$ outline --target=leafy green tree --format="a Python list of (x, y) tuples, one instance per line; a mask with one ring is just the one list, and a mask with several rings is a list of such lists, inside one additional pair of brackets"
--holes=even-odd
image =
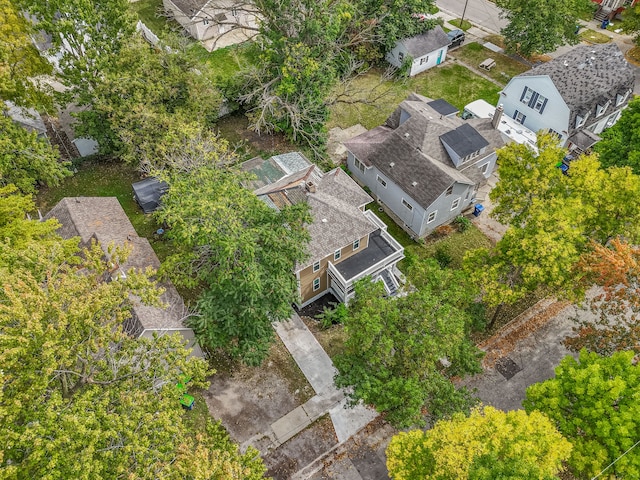
[[(356, 403), (360, 398), (367, 404), (373, 404), (393, 424), (402, 427), (423, 423), (423, 415), (427, 413), (438, 418), (469, 408), (474, 401), (465, 389), (457, 390), (449, 378), (479, 372), (480, 353), (467, 339), (466, 333), (470, 322), (469, 316), (456, 304), (460, 298), (458, 287), (445, 281), (432, 287), (420, 287), (406, 296), (392, 299), (386, 298), (381, 284), (365, 279), (355, 285), (356, 295), (349, 305), (344, 325), (347, 336), (344, 352), (333, 359), (337, 368), (336, 385), (343, 387), (352, 387), (351, 399)], [(436, 280), (441, 270), (436, 262), (428, 262), (422, 267), (424, 273), (432, 271)], [(447, 298), (451, 291), (451, 301)]]
[(503, 9), (503, 15), (510, 23), (500, 31), (505, 38), (505, 42), (508, 49), (526, 56), (536, 53), (553, 52), (557, 47), (567, 44), (573, 45), (579, 43), (580, 39), (577, 33), (577, 26), (582, 17), (589, 14), (593, 11), (593, 3), (589, 0), (497, 0), (496, 5)]
[[(616, 124), (601, 133), (602, 140), (594, 146), (594, 150), (598, 153), (600, 161), (604, 167), (615, 166), (629, 166), (635, 174), (640, 174), (640, 98), (634, 98), (629, 103), (626, 109), (623, 110), (620, 118)], [(634, 10), (640, 7), (633, 7)]]
[(163, 266), (177, 284), (190, 287), (203, 286), (203, 291), (198, 301), (199, 314), (191, 322), (202, 343), (212, 349), (223, 349), (250, 364), (259, 364), (266, 355), (273, 336), (272, 322), (290, 318), (292, 303), (297, 297), (297, 287), (293, 270), (295, 263), (304, 260), (309, 237), (303, 223), (310, 221), (306, 202), (276, 210), (270, 208), (251, 191), (241, 186), (242, 175), (229, 168), (209, 166), (199, 167), (187, 172), (176, 170), (162, 174), (171, 187), (163, 199), (163, 208), (156, 213), (158, 220), (170, 226), (167, 235), (176, 249)]
[(51, 146), (46, 139), (38, 138), (36, 132), (29, 132), (25, 129), (0, 112), (0, 183), (4, 185), (15, 184), (23, 193), (35, 193), (37, 182), (55, 186), (64, 178), (72, 174), (68, 168), (69, 162), (60, 162), (57, 149)]
[(637, 420), (640, 414), (638, 395), (640, 391), (640, 367), (634, 360), (634, 352), (616, 352), (609, 358), (582, 350), (577, 362), (572, 356), (565, 357), (557, 368), (555, 378), (530, 386), (523, 404), (527, 412), (540, 411), (549, 417), (556, 425), (558, 429), (574, 446), (568, 464), (577, 478), (592, 478), (608, 467), (605, 474), (619, 478), (638, 478), (640, 474), (640, 451), (636, 448), (622, 455), (640, 439), (640, 425)]
[[(546, 287), (561, 295), (573, 295), (577, 300), (583, 293), (578, 281), (582, 275), (577, 266), (582, 254), (592, 249), (592, 242), (604, 244), (619, 235), (632, 239), (640, 239), (640, 207), (635, 199), (640, 193), (640, 179), (627, 168), (601, 168), (596, 156), (583, 156), (573, 161), (568, 175), (563, 175), (557, 165), (567, 153), (552, 136), (542, 135), (538, 138), (538, 155), (524, 145), (511, 144), (498, 151), (500, 181), (490, 195), (496, 206), (492, 214), (498, 221), (510, 227), (493, 250), (481, 249), (469, 253), (465, 259), (465, 267), (477, 285), (481, 285), (484, 301), (488, 306), (497, 307), (494, 321), (501, 305), (512, 303), (541, 287)], [(567, 289), (569, 283), (576, 288)]]
[(91, 108), (77, 113), (79, 123), (76, 128), (77, 134), (97, 139), (102, 153), (115, 156), (148, 172), (151, 167), (161, 168), (169, 150), (173, 150), (187, 139), (200, 137), (213, 120), (217, 119), (221, 98), (219, 91), (213, 85), (213, 80), (208, 70), (196, 71), (196, 65), (183, 52), (176, 50), (169, 53), (162, 49), (153, 49), (139, 37), (129, 41), (105, 69), (93, 89), (91, 100)]
[(603, 355), (611, 355), (614, 351), (633, 350), (640, 353), (640, 325), (638, 314), (640, 307), (640, 248), (631, 245), (621, 239), (614, 239), (606, 246), (595, 244), (593, 250), (584, 256), (579, 266), (586, 274), (585, 282), (601, 287), (587, 302), (592, 312), (596, 314), (595, 318), (588, 317), (579, 319), (579, 326), (575, 329), (575, 336), (565, 339), (565, 344), (575, 351), (585, 348)]
[(119, 55), (121, 50), (134, 35), (136, 22), (126, 0), (99, 0), (88, 2), (81, 0), (53, 0), (45, 2), (34, 0), (18, 0), (17, 4), (34, 17), (39, 31), (46, 32), (51, 38), (53, 53), (60, 53), (60, 58), (58, 63), (59, 71), (56, 77), (68, 88), (65, 93), (59, 95), (63, 105), (73, 102), (81, 106), (91, 105), (93, 90), (100, 81), (102, 75)]
[(623, 21), (621, 27), (625, 33), (634, 35), (634, 40), (636, 45), (640, 45), (640, 5), (633, 5), (635, 6), (628, 5), (625, 9), (622, 15)]
[[(191, 377), (193, 386), (204, 386), (208, 368), (203, 360), (190, 357), (179, 334), (136, 339), (128, 337), (122, 330), (122, 321), (131, 316), (130, 303), (133, 295), (147, 302), (157, 302), (158, 292), (149, 277), (152, 272), (128, 272), (127, 277), (111, 282), (105, 282), (112, 261), (124, 261), (127, 249), (111, 248), (109, 261), (96, 243), (86, 250), (78, 251), (77, 239), (64, 242), (54, 233), (58, 222), (24, 219), (25, 210), (31, 207), (30, 200), (5, 188), (0, 199), (0, 232), (2, 236), (0, 270), (2, 281), (0, 296), (0, 474), (3, 478), (217, 478), (261, 478), (265, 468), (254, 449), (241, 456), (220, 425), (208, 420), (204, 429), (194, 436), (187, 430), (184, 415), (178, 401), (175, 384), (181, 374)], [(16, 266), (12, 258), (23, 258), (28, 257)], [(186, 465), (193, 466), (186, 475)]]
[(30, 25), (10, 0), (0, 0), (0, 17), (3, 21), (0, 25), (0, 99), (9, 100), (19, 105), (27, 107), (40, 107), (47, 108), (51, 106), (50, 98), (34, 84), (32, 78), (42, 74), (51, 73), (52, 68), (45, 59), (41, 57), (29, 37)]
[(558, 431), (550, 420), (542, 413), (535, 411), (528, 414), (521, 410), (503, 412), (487, 406), (481, 409), (473, 409), (470, 415), (456, 414), (452, 419), (438, 421), (431, 430), (414, 430), (397, 434), (392, 439), (387, 449), (387, 467), (393, 480), (426, 479), (472, 479), (476, 480), (513, 479), (553, 479), (562, 468), (562, 462), (569, 457), (571, 445)]

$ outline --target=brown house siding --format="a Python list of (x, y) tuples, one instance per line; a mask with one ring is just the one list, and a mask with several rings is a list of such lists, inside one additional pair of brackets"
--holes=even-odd
[[(334, 255), (333, 253), (320, 260), (320, 268), (317, 272), (313, 272), (313, 264), (307, 267), (299, 272), (301, 304), (305, 302), (317, 295), (324, 292), (329, 288), (327, 272), (327, 265), (330, 260), (335, 265), (355, 254), (360, 252), (368, 247), (369, 235), (360, 238), (360, 245), (357, 250), (353, 250), (353, 243), (346, 246), (341, 249), (341, 258), (337, 261), (333, 261)], [(320, 288), (314, 292), (313, 288), (313, 280), (320, 277)]]

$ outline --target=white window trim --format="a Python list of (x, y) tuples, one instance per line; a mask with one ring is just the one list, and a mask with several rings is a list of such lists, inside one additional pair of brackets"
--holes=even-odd
[(316, 261), (318, 262), (314, 262), (312, 269), (312, 270), (314, 273), (320, 270), (320, 261)]
[(603, 115), (608, 108), (610, 103), (610, 101), (608, 101), (603, 105), (597, 105), (596, 108), (596, 117), (599, 117)]
[(528, 105), (529, 102), (533, 96), (535, 92), (535, 91), (528, 87), (524, 87), (526, 88), (526, 91), (521, 101), (522, 104)]
[(491, 162), (487, 162), (479, 167), (481, 172), (481, 173), (486, 174), (488, 171), (489, 166)]
[(402, 205), (410, 211), (413, 211), (413, 205), (411, 204), (403, 198), (401, 200)]
[(519, 111), (518, 110), (514, 119), (516, 122), (522, 125), (525, 123), (522, 123), (526, 120), (526, 116), (523, 112)]
[[(453, 192), (453, 185), (452, 185), (445, 191), (445, 195), (448, 196), (452, 194)], [(465, 158), (466, 160), (466, 157)]]
[(539, 94), (533, 107), (534, 110), (540, 112), (544, 104), (548, 99), (542, 95)]
[(454, 210), (458, 208), (460, 204), (461, 197), (457, 197), (452, 203), (451, 210)]
[(354, 251), (359, 249), (360, 247), (360, 239), (356, 239), (353, 243), (352, 249), (354, 250)]
[(360, 160), (355, 157), (354, 158), (354, 166), (364, 174), (365, 168), (365, 166)]
[[(620, 106), (621, 104), (625, 102), (628, 97), (629, 93), (629, 91), (628, 91), (623, 95), (618, 94), (616, 98), (616, 106)], [(619, 101), (618, 99), (619, 97)]]
[(313, 291), (316, 291), (320, 289), (320, 278), (318, 277), (313, 280)]
[(437, 217), (437, 210), (433, 211), (434, 212), (429, 213), (427, 220), (427, 224), (432, 223)]
[(387, 182), (379, 175), (377, 175), (377, 182), (380, 184), (385, 188), (387, 188)]
[(341, 249), (339, 249), (334, 252), (334, 261), (336, 261), (340, 259), (341, 257)]

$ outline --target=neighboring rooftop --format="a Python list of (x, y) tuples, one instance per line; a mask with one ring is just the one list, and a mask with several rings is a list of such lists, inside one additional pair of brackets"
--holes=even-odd
[[(262, 185), (254, 190), (257, 196), (273, 208), (280, 208), (303, 201), (308, 202), (313, 221), (307, 228), (311, 238), (308, 249), (309, 259), (297, 268), (303, 268), (368, 234), (379, 228), (366, 218), (360, 208), (374, 200), (340, 168), (324, 173), (299, 153), (291, 153), (272, 157), (266, 160), (254, 158), (242, 164), (243, 170), (261, 175), (261, 179), (249, 183), (251, 187)], [(299, 171), (291, 173), (296, 167)], [(265, 183), (268, 178), (271, 182)]]
[(171, 0), (172, 3), (181, 11), (186, 15), (191, 18), (197, 16), (201, 11), (211, 0)]
[(568, 52), (548, 62), (542, 63), (519, 76), (536, 76), (545, 75), (549, 76), (571, 110), (578, 109), (592, 104), (592, 100), (599, 97), (608, 98), (617, 93), (623, 93), (633, 88), (635, 77), (633, 68), (628, 64), (615, 42), (597, 45), (579, 45)]
[[(65, 197), (52, 210), (45, 215), (45, 219), (56, 218), (61, 225), (57, 232), (64, 238), (79, 237), (83, 246), (88, 246), (92, 239), (98, 240), (107, 257), (110, 244), (118, 246), (129, 244), (132, 248), (127, 261), (119, 267), (125, 273), (131, 269), (139, 270), (151, 267), (156, 270), (160, 267), (160, 262), (147, 239), (138, 236), (117, 199), (113, 197)], [(186, 308), (181, 297), (170, 282), (160, 282), (159, 286), (166, 290), (159, 298), (168, 308), (144, 305), (134, 298), (133, 314), (139, 323), (134, 325), (129, 321), (129, 333), (137, 337), (143, 330), (166, 329), (184, 329), (182, 321)]]
[[(476, 175), (472, 169), (457, 170), (439, 137), (466, 125), (464, 121), (457, 117), (442, 116), (430, 105), (431, 99), (414, 93), (407, 98), (386, 121), (384, 125), (373, 129), (348, 141), (344, 144), (359, 160), (368, 166), (373, 165), (406, 192), (425, 209), (455, 182), (474, 184), (487, 180), (481, 175)], [(499, 132), (494, 129), (489, 119), (475, 119), (467, 122), (471, 130), (464, 128), (461, 132), (471, 135), (472, 145), (480, 145), (480, 140), (474, 135), (469, 134), (474, 129), (479, 137), (493, 148), (501, 147), (504, 143)]]
[(446, 46), (450, 45), (450, 39), (440, 26), (436, 25), (434, 28), (422, 34), (412, 37), (400, 40), (401, 43), (404, 44), (409, 54), (414, 58), (418, 58)]

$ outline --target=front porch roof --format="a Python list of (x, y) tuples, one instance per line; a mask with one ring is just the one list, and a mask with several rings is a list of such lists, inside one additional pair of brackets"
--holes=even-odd
[(342, 277), (348, 281), (382, 261), (386, 258), (398, 251), (398, 249), (386, 240), (382, 235), (380, 228), (374, 232), (370, 234), (368, 247), (344, 260), (334, 265)]

